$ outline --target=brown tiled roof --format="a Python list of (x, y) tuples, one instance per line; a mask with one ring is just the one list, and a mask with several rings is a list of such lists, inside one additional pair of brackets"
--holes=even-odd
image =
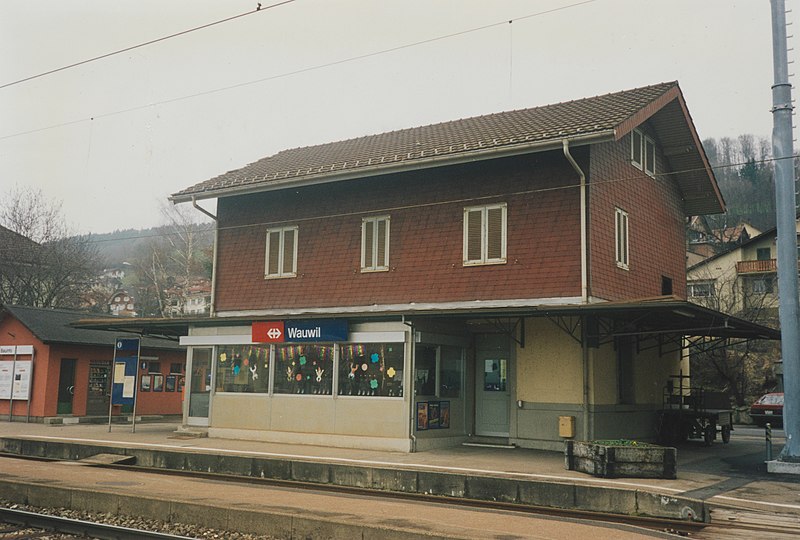
[(36, 255), (41, 248), (39, 244), (28, 238), (0, 225), (0, 259), (9, 262), (23, 263), (37, 261)]
[(406, 165), (410, 166), (430, 160), (444, 161), (457, 159), (477, 153), (500, 153), (572, 138), (606, 135), (610, 137), (619, 126), (644, 110), (677, 86), (675, 81), (630, 90), (534, 108), (505, 112), (435, 124), (313, 146), (285, 150), (176, 193), (171, 197), (176, 201), (219, 196), (242, 191), (265, 189), (274, 184), (321, 181), (333, 176), (379, 174)]

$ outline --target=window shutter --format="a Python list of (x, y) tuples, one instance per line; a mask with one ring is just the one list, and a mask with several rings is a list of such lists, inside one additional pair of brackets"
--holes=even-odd
[(371, 220), (367, 220), (363, 222), (363, 257), (362, 268), (374, 268), (375, 264), (374, 245), (374, 235), (375, 221)]
[(482, 260), (482, 215), (483, 213), (481, 209), (477, 209), (467, 211), (466, 216), (466, 261), (478, 261)]
[(376, 221), (377, 227), (377, 237), (376, 241), (377, 247), (377, 256), (375, 262), (375, 267), (388, 267), (387, 246), (388, 234), (387, 236), (388, 219), (380, 219)]
[(293, 229), (287, 229), (282, 232), (284, 232), (283, 257), (282, 274), (290, 274), (294, 273), (295, 269), (294, 252), (295, 254), (296, 231)]
[(503, 241), (503, 221), (504, 207), (487, 208), (487, 259), (491, 260), (495, 260), (504, 258)]
[(279, 264), (280, 252), (280, 231), (272, 231), (268, 233), (267, 244), (267, 275), (278, 275), (280, 268)]

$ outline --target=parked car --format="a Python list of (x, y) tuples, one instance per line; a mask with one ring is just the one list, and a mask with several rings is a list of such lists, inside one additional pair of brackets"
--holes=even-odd
[(782, 417), (784, 402), (784, 393), (769, 393), (760, 397), (751, 407), (750, 414), (755, 424), (762, 427), (769, 423), (774, 427), (778, 427), (782, 426)]

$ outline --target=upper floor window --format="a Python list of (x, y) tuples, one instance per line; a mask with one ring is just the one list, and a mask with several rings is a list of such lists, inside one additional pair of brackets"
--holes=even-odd
[(645, 135), (638, 129), (633, 129), (631, 136), (631, 163), (639, 169), (644, 171), (651, 176), (655, 176), (656, 172), (656, 150), (655, 141), (649, 137)]
[(390, 220), (388, 216), (365, 218), (362, 221), (362, 231), (361, 272), (378, 271), (387, 271), (389, 268), (389, 232)]
[(501, 264), (506, 262), (507, 220), (507, 207), (505, 203), (497, 204), (464, 208), (463, 265)]
[(615, 212), (615, 256), (617, 266), (627, 270), (629, 267), (629, 249), (628, 226), (628, 213), (616, 207)]
[(715, 287), (713, 281), (702, 281), (698, 282), (693, 282), (687, 283), (688, 296), (695, 298), (709, 298), (715, 296)]
[(267, 230), (266, 243), (265, 278), (295, 277), (297, 269), (297, 239), (298, 229), (295, 225), (290, 227), (272, 228)]
[(757, 260), (762, 261), (771, 260), (771, 249), (768, 247), (764, 248), (757, 248), (757, 251), (756, 256)]

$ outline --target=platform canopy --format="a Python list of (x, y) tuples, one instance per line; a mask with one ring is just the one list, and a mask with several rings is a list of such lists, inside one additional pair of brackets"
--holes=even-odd
[(623, 302), (606, 302), (590, 304), (540, 305), (517, 301), (461, 302), (445, 304), (421, 304), (397, 306), (379, 306), (313, 309), (271, 310), (265, 314), (185, 318), (85, 318), (72, 324), (77, 327), (109, 330), (176, 339), (188, 335), (190, 327), (245, 326), (257, 321), (292, 319), (337, 318), (357, 319), (367, 321), (404, 320), (410, 322), (421, 319), (442, 318), (467, 322), (496, 321), (503, 327), (516, 326), (515, 322), (530, 317), (547, 317), (578, 339), (582, 338), (578, 323), (585, 319), (587, 328), (586, 339), (595, 342), (606, 342), (616, 337), (630, 336), (647, 337), (676, 337), (751, 340), (759, 339), (780, 340), (780, 331), (669, 296)]

